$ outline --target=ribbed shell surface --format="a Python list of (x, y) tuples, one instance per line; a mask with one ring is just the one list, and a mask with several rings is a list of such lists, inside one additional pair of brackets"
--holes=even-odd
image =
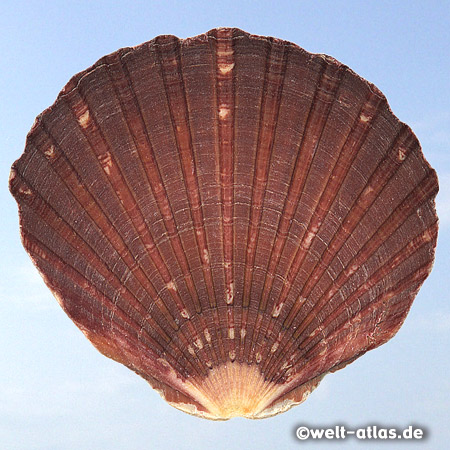
[(11, 169), (10, 188), (19, 205), (22, 238), (25, 248), (64, 310), (101, 352), (131, 368), (151, 383), (171, 404), (193, 414), (215, 419), (235, 416), (266, 417), (303, 401), (324, 375), (339, 368), (390, 339), (400, 327), (421, 284), (431, 270), (437, 233), (434, 199), (438, 189), (436, 174), (424, 159), (416, 136), (393, 115), (381, 91), (329, 56), (311, 54), (291, 43), (271, 38), (253, 36), (237, 29), (221, 28), (189, 40), (164, 35), (137, 47), (118, 50), (71, 79), (51, 107), (38, 117), (27, 139), (25, 152)]

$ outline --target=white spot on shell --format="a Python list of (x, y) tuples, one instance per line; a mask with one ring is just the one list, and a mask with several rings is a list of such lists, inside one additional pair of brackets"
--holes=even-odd
[(86, 110), (84, 113), (79, 116), (78, 121), (81, 127), (85, 129), (86, 128), (89, 126), (90, 118), (89, 110)]
[(228, 107), (222, 106), (219, 109), (219, 117), (222, 121), (223, 120), (229, 115), (230, 111), (230, 109)]
[(32, 191), (30, 189), (23, 186), (20, 186), (18, 189), (19, 194), (31, 195), (32, 193)]
[(157, 361), (163, 366), (167, 368), (171, 369), (171, 367), (169, 363), (164, 359), (162, 358), (158, 358)]
[(189, 319), (190, 317), (188, 311), (186, 309), (182, 309), (180, 313), (183, 318)]
[(228, 304), (232, 304), (234, 299), (234, 284), (232, 283), (230, 283), (228, 288), (226, 291), (226, 303)]
[(310, 338), (314, 338), (318, 334), (323, 331), (323, 327), (321, 326), (318, 327), (311, 332), (309, 336)]
[(44, 153), (49, 159), (53, 159), (55, 156), (55, 149), (54, 145), (50, 145), (50, 146)]
[(430, 242), (432, 239), (432, 234), (428, 231), (430, 230), (426, 230), (424, 234), (423, 235), (424, 242)]
[(230, 327), (228, 331), (228, 335), (230, 339), (234, 339), (234, 328), (232, 327)]
[(205, 250), (204, 248), (203, 252), (203, 256), (204, 262), (205, 264), (209, 264), (210, 260), (209, 259), (209, 254), (206, 248)]
[(221, 73), (221, 74), (225, 75), (231, 71), (234, 67), (235, 65), (234, 63), (226, 64), (222, 64), (224, 63), (218, 65), (219, 69), (219, 70)]
[(225, 50), (218, 50), (217, 52), (217, 56), (221, 57), (224, 56), (230, 56), (234, 54), (233, 49), (227, 49)]
[(193, 356), (195, 356), (195, 352), (192, 346), (190, 345), (188, 345), (188, 352)]
[(236, 357), (236, 352), (233, 350), (229, 352), (229, 357), (231, 361), (234, 361)]
[(272, 347), (271, 350), (272, 353), (276, 352), (277, 349), (279, 345), (278, 342), (275, 342)]
[(98, 158), (103, 168), (107, 175), (110, 175), (111, 171), (112, 163), (112, 158), (110, 153), (108, 152), (105, 153)]
[(259, 364), (261, 362), (262, 358), (261, 354), (258, 352), (256, 355), (256, 363)]
[(310, 231), (307, 235), (305, 240), (305, 244), (304, 245), (308, 247), (311, 243), (315, 235), (316, 234)]
[[(124, 204), (123, 197), (120, 190), (116, 189), (115, 191), (117, 196), (118, 197), (121, 204)], [(146, 248), (150, 249), (152, 247), (150, 246), (146, 247)]]
[(244, 339), (246, 335), (246, 331), (245, 329), (241, 329), (240, 332), (241, 339)]
[(360, 117), (360, 121), (365, 123), (369, 121), (370, 119), (371, 118), (363, 114), (361, 114)]
[(200, 338), (197, 338), (194, 344), (197, 348), (201, 350), (203, 348), (203, 344)]
[(172, 279), (170, 282), (166, 284), (167, 289), (171, 290), (175, 292), (177, 291), (177, 289), (175, 284)]
[(357, 265), (353, 265), (344, 270), (344, 272), (348, 277), (352, 275), (358, 270), (358, 266)]
[(274, 309), (272, 313), (272, 317), (276, 318), (277, 317), (278, 317), (283, 307), (284, 303), (285, 302), (281, 302), (281, 303), (277, 305)]
[(206, 330), (205, 328), (204, 332), (205, 338), (208, 343), (212, 342), (211, 341), (211, 336), (207, 328)]
[(400, 161), (404, 161), (406, 158), (407, 150), (405, 148), (401, 147), (399, 147), (398, 152), (398, 160)]

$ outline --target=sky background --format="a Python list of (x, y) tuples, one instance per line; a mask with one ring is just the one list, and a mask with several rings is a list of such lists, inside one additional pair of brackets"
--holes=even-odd
[[(258, 449), (337, 448), (339, 441), (296, 441), (294, 431), (300, 425), (331, 427), (340, 423), (354, 429), (372, 424), (401, 427), (412, 424), (429, 430), (426, 442), (398, 443), (400, 448), (448, 449), (450, 414), (450, 304), (449, 300), (450, 206), (450, 2), (444, 1), (232, 1), (88, 1), (0, 1), (0, 198), (1, 204), (0, 277), (0, 449), (218, 449), (243, 448)], [(123, 47), (137, 45), (165, 33), (184, 38), (200, 34), (218, 26), (235, 26), (254, 34), (268, 35), (292, 41), (309, 51), (331, 55), (380, 88), (386, 96), (394, 113), (413, 128), (431, 165), (437, 170), (441, 186), (436, 205), (441, 220), (435, 267), (419, 293), (402, 328), (392, 340), (338, 372), (327, 376), (305, 403), (269, 420), (253, 421), (238, 418), (227, 422), (212, 422), (192, 417), (169, 406), (145, 381), (126, 368), (101, 355), (64, 314), (34, 268), (20, 242), (16, 204), (6, 187), (11, 164), (22, 154), (26, 136), (36, 116), (52, 103), (70, 77), (91, 65), (102, 56)], [(393, 448), (394, 443), (345, 440), (347, 447)]]

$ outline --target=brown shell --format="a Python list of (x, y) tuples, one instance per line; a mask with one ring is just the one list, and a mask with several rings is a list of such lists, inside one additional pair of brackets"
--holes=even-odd
[(140, 374), (174, 406), (205, 418), (224, 419), (238, 415), (254, 418), (271, 416), (303, 401), (325, 374), (336, 370), (390, 339), (402, 324), (414, 298), (431, 269), (437, 237), (437, 219), (433, 200), (438, 190), (437, 177), (424, 158), (414, 133), (393, 115), (381, 91), (329, 56), (311, 54), (291, 43), (272, 38), (253, 36), (237, 29), (220, 28), (188, 40), (164, 35), (134, 48), (120, 49), (71, 79), (52, 106), (39, 116), (28, 136), (25, 151), (11, 169), (10, 188), (19, 205), (23, 243), (45, 281), (71, 319), (100, 351)]

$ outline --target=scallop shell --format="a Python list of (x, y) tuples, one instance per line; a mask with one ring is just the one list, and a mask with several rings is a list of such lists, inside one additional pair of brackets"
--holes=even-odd
[(125, 48), (107, 56), (69, 81), (53, 105), (38, 117), (27, 138), (25, 152), (11, 169), (10, 188), (19, 205), (22, 243), (63, 309), (99, 351), (133, 370), (148, 381), (174, 407), (211, 420), (237, 416), (263, 419), (303, 402), (326, 374), (341, 368), (393, 337), (400, 327), (420, 287), (431, 270), (437, 238), (437, 219), (433, 200), (438, 190), (436, 173), (427, 165), (413, 131), (394, 116), (380, 90), (331, 57), (311, 54), (291, 43), (268, 37), (253, 36), (237, 29), (220, 28), (187, 40), (165, 35), (133, 48)]

